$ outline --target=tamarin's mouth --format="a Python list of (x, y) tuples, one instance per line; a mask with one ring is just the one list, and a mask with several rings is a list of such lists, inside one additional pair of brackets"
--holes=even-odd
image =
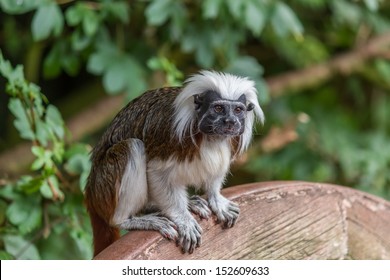
[(235, 136), (240, 134), (240, 129), (238, 127), (232, 126), (227, 126), (222, 128), (221, 128), (217, 130), (217, 133), (221, 135), (233, 135)]

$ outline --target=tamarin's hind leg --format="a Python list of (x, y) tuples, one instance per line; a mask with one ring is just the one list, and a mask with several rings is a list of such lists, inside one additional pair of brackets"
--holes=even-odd
[(189, 210), (193, 213), (197, 215), (202, 219), (207, 219), (211, 216), (211, 212), (208, 206), (208, 202), (200, 196), (195, 195), (191, 197), (190, 197), (188, 205)]
[(169, 239), (176, 239), (178, 235), (177, 233), (175, 224), (167, 218), (155, 213), (142, 216), (134, 216), (144, 208), (148, 200), (148, 192), (146, 172), (146, 158), (143, 141), (137, 139), (129, 139), (125, 141), (127, 145), (128, 151), (121, 151), (123, 155), (127, 155), (127, 163), (122, 176), (120, 186), (117, 192), (118, 202), (111, 224), (125, 230), (155, 230), (160, 232), (165, 237)]

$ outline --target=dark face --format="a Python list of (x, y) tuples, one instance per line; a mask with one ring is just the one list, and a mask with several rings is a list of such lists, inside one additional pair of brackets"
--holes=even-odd
[(198, 95), (194, 95), (195, 108), (198, 115), (198, 124), (199, 130), (203, 133), (210, 135), (233, 136), (241, 135), (244, 131), (245, 127), (245, 120), (247, 112), (253, 109), (253, 104), (246, 105), (246, 98), (245, 94), (241, 95), (239, 99), (233, 100), (222, 99), (218, 93), (213, 91), (209, 91)]

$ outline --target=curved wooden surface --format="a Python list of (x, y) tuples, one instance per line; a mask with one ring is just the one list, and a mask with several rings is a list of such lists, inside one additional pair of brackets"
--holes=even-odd
[(232, 229), (223, 229), (211, 219), (199, 222), (203, 228), (202, 245), (192, 254), (182, 254), (179, 248), (174, 243), (164, 239), (159, 233), (148, 231), (133, 231), (126, 234), (119, 240), (99, 254), (95, 259), (390, 259), (390, 202), (374, 196), (352, 189), (328, 184), (304, 182), (266, 182), (245, 185), (224, 189), (222, 194), (240, 204), (241, 213), (237, 223)]

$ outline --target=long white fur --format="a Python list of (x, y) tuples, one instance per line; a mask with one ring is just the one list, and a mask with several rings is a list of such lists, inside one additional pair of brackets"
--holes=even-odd
[(111, 223), (117, 226), (130, 217), (128, 216), (134, 215), (140, 211), (144, 207), (147, 202), (148, 192), (146, 166), (146, 159), (144, 145), (141, 140), (132, 138), (132, 139), (127, 140), (129, 145), (130, 157), (129, 161), (126, 166), (120, 185), (118, 197), (118, 203), (113, 217)]
[(175, 129), (175, 133), (180, 142), (184, 140), (185, 134), (189, 131), (192, 138), (192, 130), (196, 114), (194, 100), (193, 96), (211, 90), (219, 93), (224, 99), (237, 100), (242, 94), (246, 94), (247, 104), (252, 103), (255, 108), (247, 113), (246, 123), (246, 127), (241, 138), (238, 154), (240, 154), (245, 151), (248, 147), (252, 137), (252, 130), (254, 122), (256, 118), (263, 123), (264, 119), (264, 115), (257, 98), (257, 93), (254, 82), (248, 78), (240, 77), (230, 74), (204, 70), (197, 74), (192, 76), (185, 81), (185, 86), (180, 94), (176, 98), (174, 103), (175, 111), (173, 124)]

